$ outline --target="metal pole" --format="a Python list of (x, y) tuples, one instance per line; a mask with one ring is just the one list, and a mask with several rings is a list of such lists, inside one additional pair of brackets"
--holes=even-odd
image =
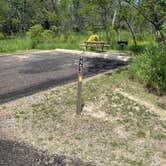
[(83, 74), (83, 58), (81, 55), (79, 59), (78, 75), (78, 82), (77, 97), (77, 104), (76, 113), (79, 114), (81, 113), (82, 109), (81, 96), (82, 92), (82, 88)]

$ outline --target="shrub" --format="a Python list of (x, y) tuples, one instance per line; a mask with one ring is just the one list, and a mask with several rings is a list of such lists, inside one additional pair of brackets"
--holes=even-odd
[(67, 42), (72, 43), (76, 43), (77, 42), (76, 38), (72, 35), (69, 35), (67, 38)]
[(166, 23), (162, 25), (162, 32), (165, 38), (166, 38)]
[(54, 32), (50, 30), (44, 30), (41, 34), (41, 42), (51, 42), (54, 38)]
[(31, 38), (36, 38), (41, 35), (42, 31), (43, 33), (43, 27), (39, 24), (35, 24), (37, 25), (32, 26), (27, 33)]
[(35, 47), (38, 43), (42, 42), (42, 37), (43, 27), (39, 24), (35, 24), (37, 25), (32, 26), (27, 33), (27, 34), (32, 40), (32, 48), (36, 48)]
[(147, 49), (142, 53), (136, 56), (133, 61), (130, 67), (129, 72), (131, 76), (138, 79), (144, 83), (148, 87), (154, 89), (158, 92), (166, 92), (166, 58), (165, 54), (166, 50), (166, 46), (162, 45), (161, 46), (155, 47), (154, 47)]
[(32, 48), (35, 48), (38, 44), (46, 42), (51, 42), (54, 38), (54, 32), (51, 30), (43, 30), (43, 28), (40, 24), (36, 24), (38, 25), (35, 25), (32, 27), (30, 29), (27, 33), (27, 35), (31, 38), (32, 42)]
[(129, 45), (129, 50), (133, 51), (135, 53), (141, 53), (141, 52), (145, 51), (146, 47), (146, 45), (138, 45), (134, 46), (136, 45), (131, 45), (130, 47)]
[(61, 42), (66, 42), (67, 38), (64, 34), (62, 34), (60, 35), (58, 40)]
[(58, 27), (54, 25), (52, 27), (51, 25), (51, 29), (50, 27), (51, 31), (53, 31), (55, 33), (59, 32), (58, 31)]

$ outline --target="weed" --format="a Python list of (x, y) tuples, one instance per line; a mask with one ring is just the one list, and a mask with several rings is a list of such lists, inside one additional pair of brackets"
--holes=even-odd
[(137, 136), (140, 138), (145, 138), (146, 137), (146, 133), (143, 131), (141, 130), (137, 132)]

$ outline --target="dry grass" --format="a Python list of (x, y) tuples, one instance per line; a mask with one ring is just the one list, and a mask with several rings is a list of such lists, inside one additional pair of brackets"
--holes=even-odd
[[(88, 81), (84, 83), (83, 95), (84, 107), (82, 115), (78, 116), (75, 115), (76, 83), (59, 87), (25, 98), (19, 100), (2, 107), (7, 110), (11, 109), (16, 120), (22, 130), (21, 136), (23, 140), (32, 144), (42, 149), (46, 149), (51, 153), (62, 154), (87, 161), (91, 161), (96, 164), (105, 166), (114, 165), (166, 165), (166, 137), (165, 133), (166, 127), (165, 123), (166, 113), (163, 109), (163, 104), (165, 108), (165, 103), (162, 103), (162, 107), (157, 103), (161, 100), (162, 102), (164, 97), (160, 97), (147, 93), (141, 85), (128, 79), (128, 73), (126, 71), (116, 74), (107, 74)], [(140, 105), (139, 101), (140, 100), (146, 101), (145, 106), (143, 101)], [(128, 94), (133, 97), (124, 96), (123, 93)], [(139, 100), (133, 100), (132, 98), (139, 98)], [(152, 108), (147, 106), (153, 106), (153, 110)]]

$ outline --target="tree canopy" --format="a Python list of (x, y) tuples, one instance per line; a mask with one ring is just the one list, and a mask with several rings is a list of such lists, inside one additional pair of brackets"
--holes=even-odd
[(153, 32), (155, 34), (158, 41), (165, 41), (166, 14), (166, 1), (164, 0), (103, 0), (97, 1), (99, 0), (34, 0), (36, 1), (30, 0), (0, 0), (0, 32), (6, 35), (16, 34), (19, 33), (24, 34), (28, 29), (34, 25), (38, 24), (42, 25), (44, 29), (49, 29), (54, 28), (58, 32), (63, 32), (74, 31), (78, 32), (86, 30), (94, 31), (98, 31), (102, 30), (105, 31), (107, 37), (109, 38), (109, 33), (111, 27), (116, 31), (121, 28), (130, 30), (134, 42), (136, 45), (135, 33), (141, 33), (141, 31)]

